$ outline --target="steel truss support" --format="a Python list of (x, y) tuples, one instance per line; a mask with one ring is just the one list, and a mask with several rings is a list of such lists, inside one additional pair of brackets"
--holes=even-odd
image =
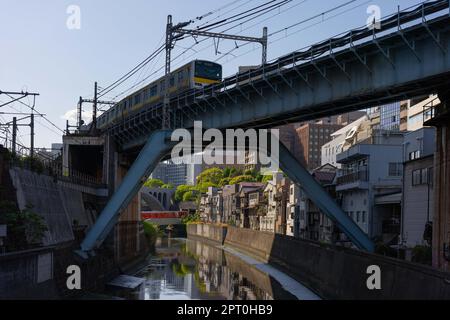
[(372, 252), (374, 251), (374, 244), (369, 238), (358, 226), (351, 218), (347, 216), (331, 197), (311, 175), (299, 162), (281, 142), (279, 145), (279, 164), (282, 171), (294, 182), (299, 185), (320, 210), (338, 226), (341, 231), (345, 233), (350, 240), (360, 249)]
[(80, 250), (76, 251), (82, 258), (86, 258), (95, 253), (92, 251), (100, 246), (118, 221), (121, 212), (125, 209), (142, 186), (146, 179), (163, 157), (170, 152), (175, 143), (170, 141), (172, 131), (166, 130), (154, 132), (150, 137), (118, 188), (112, 196), (81, 244)]

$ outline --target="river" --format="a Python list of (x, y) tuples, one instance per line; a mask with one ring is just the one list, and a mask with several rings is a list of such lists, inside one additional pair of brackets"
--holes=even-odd
[(143, 265), (135, 272), (129, 275), (143, 280), (142, 284), (133, 290), (111, 288), (107, 294), (120, 298), (139, 300), (262, 300), (319, 299), (316, 295), (296, 281), (271, 266), (232, 250), (198, 241), (183, 239), (170, 239), (164, 238), (158, 240), (155, 254), (149, 256)]

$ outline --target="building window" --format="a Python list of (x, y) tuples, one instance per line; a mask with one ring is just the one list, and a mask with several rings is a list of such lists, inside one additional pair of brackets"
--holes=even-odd
[(366, 221), (366, 213), (364, 210), (362, 213), (362, 223), (365, 223)]
[(412, 185), (415, 186), (420, 185), (421, 183), (421, 170), (414, 170), (412, 173)]
[(402, 174), (402, 164), (400, 163), (389, 163), (389, 176), (401, 176)]
[(357, 211), (356, 214), (356, 222), (358, 222), (359, 224), (360, 218), (360, 211)]
[(421, 155), (420, 154), (420, 150), (415, 150), (417, 151), (410, 152), (409, 155), (409, 160), (412, 160), (419, 159)]

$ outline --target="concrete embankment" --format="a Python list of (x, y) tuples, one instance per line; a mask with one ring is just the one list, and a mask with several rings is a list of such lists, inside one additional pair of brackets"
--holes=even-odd
[[(425, 266), (391, 258), (340, 247), (302, 240), (276, 234), (232, 227), (217, 226), (202, 224), (192, 224), (187, 227), (188, 238), (206, 240), (234, 248), (245, 253), (256, 257), (277, 267), (311, 289), (323, 298), (332, 299), (450, 299), (450, 274)], [(381, 273), (381, 289), (369, 290), (367, 284), (369, 278), (368, 267), (373, 266), (379, 266)]]

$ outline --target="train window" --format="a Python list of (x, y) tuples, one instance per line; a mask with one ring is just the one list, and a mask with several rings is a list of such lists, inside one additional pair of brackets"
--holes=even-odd
[(132, 104), (132, 98), (130, 97), (127, 102), (127, 108), (131, 108)]
[(165, 81), (164, 80), (160, 82), (160, 92), (163, 93), (165, 92)]
[(170, 77), (170, 83), (169, 81), (170, 87), (174, 87), (175, 83), (175, 77), (173, 76)]
[(150, 90), (150, 97), (153, 97), (157, 95), (157, 85), (155, 85), (151, 87)]
[(134, 105), (136, 105), (140, 103), (141, 101), (141, 93), (138, 93), (138, 94), (134, 96)]
[(182, 82), (184, 78), (184, 74), (183, 70), (182, 70), (178, 72), (178, 83)]
[(222, 66), (216, 63), (214, 63), (206, 61), (196, 61), (195, 66), (195, 77), (218, 81), (222, 79)]

